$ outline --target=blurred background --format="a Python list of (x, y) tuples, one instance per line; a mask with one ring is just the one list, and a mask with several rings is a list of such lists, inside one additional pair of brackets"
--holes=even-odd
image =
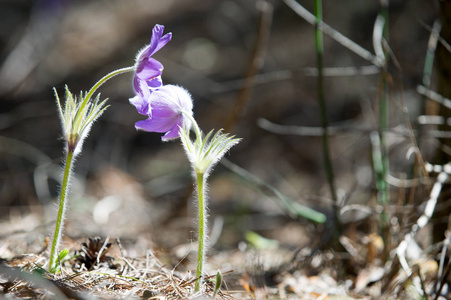
[[(341, 214), (340, 225), (361, 222), (374, 213), (375, 191), (369, 132), (378, 128), (379, 71), (368, 61), (350, 51), (329, 37), (324, 37), (325, 93), (329, 125), (339, 129), (329, 138), (338, 202), (332, 200), (324, 169), (317, 90), (314, 27), (299, 16), (283, 1), (229, 0), (206, 1), (200, 0), (138, 0), (72, 1), (68, 0), (2, 1), (0, 7), (0, 237), (8, 242), (8, 251), (19, 253), (31, 252), (42, 246), (44, 237), (50, 234), (56, 214), (56, 205), (63, 158), (63, 143), (53, 86), (62, 98), (66, 84), (74, 94), (90, 89), (95, 82), (110, 71), (133, 65), (136, 53), (149, 42), (154, 24), (164, 24), (166, 32), (173, 32), (173, 40), (153, 57), (164, 64), (163, 82), (184, 86), (193, 96), (195, 117), (203, 131), (223, 128), (241, 138), (242, 142), (231, 150), (225, 158), (256, 178), (238, 172), (219, 164), (210, 178), (210, 220), (212, 251), (238, 249), (246, 239), (246, 232), (252, 231), (277, 242), (292, 251), (317, 243), (327, 234), (335, 212), (354, 203), (369, 208)], [(150, 247), (175, 254), (175, 262), (184, 256), (183, 246), (195, 240), (195, 208), (189, 165), (179, 141), (162, 143), (159, 134), (135, 131), (134, 123), (143, 118), (127, 100), (133, 96), (132, 73), (114, 78), (100, 88), (101, 96), (109, 99), (109, 108), (93, 127), (75, 164), (66, 229), (66, 240), (77, 240), (96, 235), (118, 237), (129, 246), (129, 255), (141, 255)], [(390, 1), (390, 50), (394, 59), (390, 89), (390, 128), (407, 128), (403, 113), (406, 107), (414, 128), (422, 109), (422, 99), (415, 87), (421, 83), (430, 29), (438, 15), (435, 1)], [(373, 53), (373, 26), (382, 5), (378, 1), (323, 1), (324, 21), (362, 47)], [(410, 178), (413, 161), (406, 153), (412, 145), (406, 134), (389, 135), (391, 174), (398, 178)], [(314, 209), (329, 217), (325, 224), (317, 224), (305, 218), (289, 215), (275, 189), (291, 201)], [(431, 159), (436, 148), (435, 139), (430, 137), (422, 151), (426, 160)], [(300, 0), (301, 5), (313, 12), (313, 1)], [(392, 188), (395, 201), (403, 197), (400, 190)], [(313, 132), (298, 130), (299, 126), (314, 128)]]

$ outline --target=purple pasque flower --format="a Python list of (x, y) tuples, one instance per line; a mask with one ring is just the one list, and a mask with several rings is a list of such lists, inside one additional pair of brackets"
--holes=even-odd
[(179, 136), (180, 128), (185, 127), (186, 129), (190, 129), (192, 125), (192, 113), (193, 105), (191, 96), (187, 90), (179, 86), (173, 85), (165, 85), (152, 91), (147, 99), (147, 112), (141, 112), (137, 105), (139, 96), (136, 96), (129, 101), (137, 107), (139, 113), (148, 116), (148, 119), (136, 122), (135, 127), (136, 129), (151, 132), (166, 133), (162, 138), (163, 142), (180, 137)]
[(151, 56), (167, 44), (172, 39), (172, 33), (168, 33), (163, 36), (164, 26), (156, 24), (152, 31), (152, 36), (149, 45), (142, 49), (138, 54), (136, 58), (135, 69), (135, 74), (133, 80), (133, 85), (135, 92), (139, 97), (139, 100), (137, 108), (140, 113), (147, 111), (147, 104), (146, 99), (150, 96), (151, 88), (159, 88), (162, 84), (161, 75), (164, 67), (160, 62)]

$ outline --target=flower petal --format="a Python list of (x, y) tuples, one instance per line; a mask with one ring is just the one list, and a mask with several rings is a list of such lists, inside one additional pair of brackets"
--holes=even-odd
[(162, 25), (156, 24), (158, 25), (155, 25), (152, 31), (152, 35), (147, 55), (150, 56), (157, 52), (159, 50), (164, 46), (170, 41), (172, 37), (172, 33), (169, 33), (163, 36), (164, 26)]
[(141, 130), (152, 132), (164, 133), (172, 129), (174, 125), (174, 119), (172, 118), (154, 118), (150, 119), (149, 117), (149, 119), (136, 122), (135, 124), (135, 128)]
[(170, 106), (174, 112), (180, 113), (182, 109), (186, 112), (191, 112), (193, 107), (192, 99), (190, 93), (183, 88), (179, 86), (173, 85), (164, 85), (152, 93), (150, 98), (152, 103), (156, 106)]
[(180, 135), (180, 130), (184, 130), (179, 126), (175, 126), (163, 136), (162, 135), (162, 140), (165, 141), (167, 141), (178, 138)]
[(151, 79), (146, 81), (148, 86), (148, 87), (153, 88), (157, 88), (163, 85), (161, 76), (157, 76)]
[[(129, 100), (137, 109), (141, 114), (148, 115), (149, 119), (136, 122), (135, 125), (136, 129), (152, 132), (165, 133), (161, 140), (166, 141), (180, 137), (180, 128), (185, 127), (188, 131), (192, 124), (191, 120), (193, 104), (191, 96), (184, 88), (174, 85), (167, 85), (154, 89), (147, 87), (150, 96), (141, 99), (139, 95)], [(137, 79), (136, 84), (139, 89), (147, 90), (142, 86), (142, 82), (146, 82), (147, 85), (152, 86), (153, 82)], [(161, 81), (161, 77), (154, 78), (157, 83)]]
[(149, 103), (145, 101), (139, 96), (135, 96), (135, 97), (129, 99), (129, 102), (136, 107), (136, 108), (138, 112), (139, 113), (143, 115), (148, 115), (149, 111)]
[(171, 32), (163, 36), (164, 26), (156, 24), (152, 31), (152, 36), (149, 45), (138, 53), (135, 65), (135, 72), (133, 80), (133, 85), (135, 92), (141, 99), (134, 99), (130, 101), (137, 109), (140, 114), (147, 114), (150, 116), (149, 108), (150, 102), (149, 97), (153, 89), (161, 87), (162, 83), (161, 75), (164, 68), (162, 64), (157, 60), (151, 57), (156, 52), (168, 43), (172, 37)]
[[(149, 102), (148, 100), (150, 96), (150, 92), (149, 87), (146, 82), (147, 81), (142, 80), (137, 77), (134, 77), (133, 82), (133, 86), (136, 94), (141, 98), (143, 103), (145, 103), (149, 104)], [(143, 108), (143, 105), (141, 105), (141, 108)]]
[(146, 58), (141, 59), (138, 63), (136, 70), (135, 77), (137, 77), (140, 79), (145, 80), (149, 80), (156, 77), (161, 75), (164, 68), (162, 64), (157, 60), (150, 57), (146, 57)]

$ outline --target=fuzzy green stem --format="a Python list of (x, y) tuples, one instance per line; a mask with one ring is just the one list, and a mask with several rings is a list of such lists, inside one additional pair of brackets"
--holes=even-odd
[(198, 222), (198, 256), (196, 274), (196, 278), (200, 278), (196, 281), (195, 288), (195, 292), (199, 291), (202, 284), (202, 280), (203, 268), (205, 259), (206, 241), (206, 206), (204, 194), (205, 177), (205, 173), (197, 173), (197, 184), (198, 206), (199, 217)]
[(194, 130), (195, 133), (198, 138), (201, 138), (202, 136), (202, 132), (199, 127), (199, 126), (193, 116), (188, 112), (184, 110), (179, 111), (190, 120), (193, 126)]
[[(69, 130), (69, 132), (74, 132), (66, 136), (67, 148), (67, 154), (60, 196), (60, 201), (58, 214), (55, 229), (50, 257), (49, 272), (56, 272), (57, 259), (60, 241), (61, 240), (64, 215), (66, 209), (66, 205), (70, 179), (74, 157), (74, 153), (76, 146), (80, 139), (79, 132), (78, 130), (74, 130), (74, 126), (71, 121), (70, 124), (64, 124), (63, 123), (63, 130)], [(101, 85), (116, 75), (134, 71), (136, 67), (130, 67), (119, 69), (111, 72), (100, 79), (86, 94), (79, 108), (76, 108), (76, 115), (74, 120), (76, 124), (75, 128), (79, 129), (79, 125), (85, 122), (85, 106), (89, 103), (92, 96)], [(64, 114), (58, 99), (58, 103), (62, 119), (64, 123)], [(102, 111), (98, 111), (96, 116), (92, 117), (92, 119), (86, 122), (92, 122), (96, 117), (102, 113)], [(65, 126), (70, 126), (70, 128), (64, 128)]]
[(317, 82), (318, 102), (319, 100), (320, 112), (321, 124), (324, 130), (323, 131), (322, 139), (323, 147), (323, 156), (325, 164), (325, 169), (333, 200), (337, 203), (337, 199), (336, 192), (334, 182), (334, 175), (330, 152), (329, 150), (328, 129), (328, 123), (327, 112), (324, 94), (324, 87), (323, 64), (323, 53), (324, 49), (323, 42), (323, 33), (319, 26), (322, 21), (322, 0), (315, 0), (315, 16), (317, 21), (315, 31), (315, 37), (316, 53), (318, 73)]
[(86, 95), (81, 106), (80, 111), (83, 111), (84, 106), (88, 103), (90, 99), (99, 87), (104, 83), (113, 77), (124, 73), (131, 72), (135, 70), (135, 66), (130, 66), (132, 67), (129, 67), (118, 69), (109, 73), (100, 79), (89, 91)]
[(50, 258), (49, 271), (55, 271), (56, 269), (55, 267), (58, 262), (57, 261), (59, 246), (61, 240), (64, 215), (66, 208), (66, 203), (69, 187), (69, 181), (71, 176), (74, 154), (72, 151), (67, 151), (67, 155), (65, 165), (63, 180), (61, 188), (59, 208), (58, 213), (52, 245), (51, 253)]

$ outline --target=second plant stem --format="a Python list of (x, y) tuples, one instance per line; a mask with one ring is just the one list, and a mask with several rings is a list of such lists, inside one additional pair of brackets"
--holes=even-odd
[(63, 179), (60, 196), (59, 207), (55, 229), (52, 245), (50, 259), (49, 270), (54, 273), (57, 262), (58, 252), (59, 246), (61, 239), (64, 215), (66, 208), (66, 203), (69, 187), (69, 182), (71, 175), (73, 162), (74, 160), (74, 155), (73, 151), (67, 151), (67, 155), (65, 165)]
[(202, 280), (203, 268), (205, 259), (206, 243), (206, 208), (204, 188), (205, 184), (205, 173), (196, 173), (197, 177), (197, 185), (198, 207), (198, 214), (199, 212), (198, 221), (198, 254), (196, 274), (196, 278), (200, 278), (196, 281), (195, 288), (195, 292), (199, 291), (202, 284)]
[(315, 37), (316, 53), (318, 73), (318, 98), (320, 109), (320, 113), (321, 123), (323, 130), (322, 143), (323, 141), (323, 153), (326, 173), (331, 192), (332, 197), (335, 203), (337, 202), (337, 198), (335, 189), (333, 168), (329, 149), (328, 132), (328, 123), (326, 105), (324, 97), (324, 90), (323, 67), (323, 33), (320, 27), (322, 20), (322, 0), (315, 0), (315, 16), (317, 21), (315, 31)]
[[(389, 173), (389, 164), (388, 149), (386, 135), (389, 128), (389, 92), (388, 81), (389, 73), (387, 67), (389, 56), (385, 46), (383, 47), (385, 63), (383, 69), (382, 67), (380, 82), (381, 80), (380, 91), (381, 92), (380, 99), (379, 123), (380, 139), (380, 143), (382, 158), (382, 178), (380, 179), (379, 202), (383, 206), (383, 211), (381, 215), (382, 227), (386, 228), (387, 216), (385, 211), (385, 207), (389, 200), (389, 186), (387, 182), (387, 178)], [(382, 8), (381, 15), (383, 18), (383, 39), (387, 42), (389, 37), (388, 18), (388, 1), (382, 3)]]

